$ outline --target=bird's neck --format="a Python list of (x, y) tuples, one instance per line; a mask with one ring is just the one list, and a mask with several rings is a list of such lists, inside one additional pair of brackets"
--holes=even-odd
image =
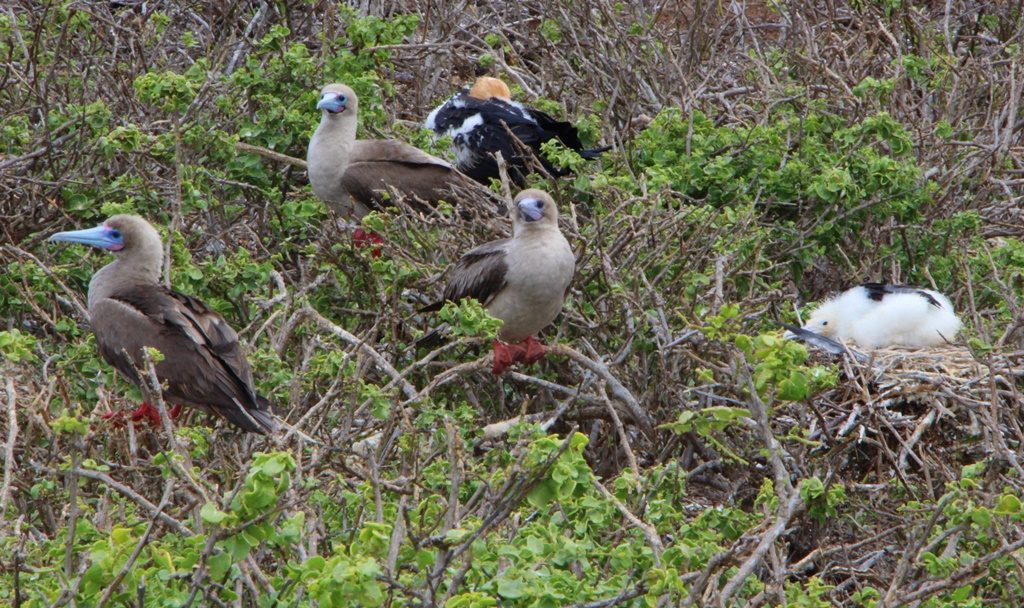
[(517, 222), (513, 227), (513, 237), (518, 239), (525, 240), (548, 238), (552, 232), (557, 233), (559, 232), (557, 225), (547, 223), (539, 224), (528, 224)]
[(311, 141), (311, 146), (316, 148), (317, 156), (333, 157), (334, 162), (347, 162), (348, 154), (355, 142), (357, 126), (353, 117), (333, 117), (324, 113)]
[(133, 253), (132, 257), (121, 257), (96, 272), (90, 281), (88, 295), (88, 305), (91, 310), (100, 301), (114, 294), (119, 290), (129, 286), (140, 285), (159, 285), (160, 274), (162, 265), (162, 251), (159, 244), (154, 247), (150, 247), (145, 250)]

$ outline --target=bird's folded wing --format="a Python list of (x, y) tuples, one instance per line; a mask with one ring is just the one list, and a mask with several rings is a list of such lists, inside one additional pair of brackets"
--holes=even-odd
[(350, 153), (349, 166), (361, 163), (398, 163), (409, 166), (424, 166), (441, 167), (450, 170), (454, 168), (450, 163), (403, 142), (395, 140), (358, 140), (354, 143)]
[(927, 300), (930, 305), (938, 308), (942, 308), (941, 303), (926, 291), (909, 286), (894, 284), (874, 282), (871, 282), (860, 285), (867, 290), (869, 298), (875, 301), (881, 301), (885, 295), (901, 293), (906, 294), (915, 294)]
[(505, 286), (508, 271), (507, 260), (507, 248), (511, 239), (502, 239), (484, 244), (466, 253), (456, 264), (444, 293), (444, 300), (456, 302), (465, 298), (474, 298), (486, 307)]
[(158, 376), (167, 386), (166, 393), (169, 399), (205, 406), (246, 430), (260, 430), (244, 412), (259, 409), (264, 401), (257, 396), (252, 385), (252, 374), (235, 332), (220, 315), (209, 309), (201, 300), (158, 286), (139, 286), (123, 290), (98, 303), (91, 319), (101, 355), (129, 379), (139, 382), (134, 368), (140, 363), (140, 350), (144, 347), (154, 347), (162, 353), (163, 359), (157, 366)]

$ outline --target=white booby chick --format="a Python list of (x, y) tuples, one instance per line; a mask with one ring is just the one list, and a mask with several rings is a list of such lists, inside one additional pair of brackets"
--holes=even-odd
[(885, 283), (867, 283), (850, 289), (825, 302), (811, 314), (803, 329), (843, 342), (851, 342), (868, 349), (895, 347), (918, 348), (942, 345), (953, 340), (961, 327), (961, 322), (955, 314), (951, 301), (944, 295), (935, 291)]
[[(465, 298), (475, 298), (495, 317), (504, 321), (494, 345), (493, 373), (499, 374), (516, 362), (533, 363), (545, 355), (545, 348), (532, 337), (552, 322), (560, 312), (575, 269), (575, 259), (569, 244), (558, 227), (558, 208), (552, 197), (541, 190), (531, 189), (520, 192), (516, 198), (513, 211), (513, 237), (492, 241), (465, 253), (456, 264), (442, 300), (456, 302)], [(440, 309), (441, 302), (423, 309), (427, 311)]]
[[(545, 113), (513, 101), (508, 86), (498, 78), (480, 77), (470, 89), (461, 90), (431, 112), (424, 125), (439, 135), (451, 136), (459, 170), (480, 183), (488, 185), (491, 178), (498, 178), (500, 173), (493, 153), (500, 152), (506, 162), (510, 179), (522, 188), (530, 171), (529, 157), (531, 153), (539, 159), (548, 173), (555, 176), (567, 175), (568, 171), (556, 168), (541, 153), (541, 144), (555, 138), (587, 160), (594, 160), (609, 147), (584, 149), (577, 130), (571, 123), (557, 120)], [(530, 151), (525, 153), (512, 138), (509, 131)]]

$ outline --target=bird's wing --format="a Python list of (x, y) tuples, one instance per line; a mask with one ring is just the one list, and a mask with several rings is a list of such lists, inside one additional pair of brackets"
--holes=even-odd
[(499, 124), (503, 121), (510, 125), (529, 124), (536, 126), (536, 122), (525, 108), (519, 104), (498, 98), (493, 98), (482, 100), (472, 97), (465, 93), (460, 93), (440, 106), (431, 113), (426, 122), (427, 127), (441, 135), (448, 134), (455, 136), (457, 131), (465, 127), (467, 120), (479, 115), (485, 123)]
[(461, 126), (465, 120), (476, 112), (466, 106), (478, 101), (468, 95), (468, 89), (464, 89), (457, 93), (430, 112), (424, 124), (425, 128), (429, 129), (440, 135), (446, 134), (449, 130)]
[(466, 96), (455, 100), (451, 100), (434, 115), (434, 130), (440, 134), (450, 135), (456, 145), (466, 145), (488, 152), (502, 151), (507, 159), (515, 148), (509, 147), (509, 153), (505, 155), (502, 145), (511, 146), (505, 124), (524, 144), (538, 150), (540, 144), (556, 135), (540, 128), (528, 109), (512, 102), (497, 98), (481, 100)]
[(557, 137), (565, 146), (578, 152), (583, 150), (583, 145), (579, 137), (578, 131), (572, 123), (565, 121), (560, 121), (545, 113), (539, 110), (531, 108), (526, 108), (531, 117), (539, 127), (549, 134), (546, 139)]
[(500, 291), (505, 287), (508, 269), (507, 262), (507, 249), (510, 239), (500, 239), (480, 246), (464, 254), (456, 264), (449, 282), (444, 291), (443, 297), (445, 301), (457, 302), (465, 298), (473, 298), (479, 301), (482, 305), (487, 306)]
[[(393, 204), (388, 193), (389, 187), (408, 197), (407, 202), (418, 211), (426, 213), (442, 199), (455, 204), (462, 214), (472, 217), (477, 213), (505, 215), (508, 209), (504, 200), (446, 162), (400, 142), (375, 140), (371, 149), (356, 149), (352, 159), (341, 178), (341, 186), (355, 200), (371, 208)], [(370, 143), (357, 140), (357, 144)]]
[(156, 367), (158, 378), (168, 386), (165, 393), (169, 400), (205, 407), (246, 431), (263, 433), (275, 427), (266, 401), (255, 393), (250, 366), (238, 342), (237, 334), (223, 318), (198, 299), (158, 286), (145, 285), (123, 289), (97, 304), (91, 317), (101, 355), (134, 383), (140, 382), (134, 367), (141, 364), (141, 347), (154, 347), (164, 355)]
[(909, 286), (894, 284), (875, 282), (869, 282), (861, 285), (867, 292), (869, 298), (875, 301), (881, 301), (886, 294), (894, 294), (898, 293), (915, 294), (927, 300), (929, 304), (937, 308), (942, 308), (941, 303), (928, 292)]
[(453, 169), (451, 164), (404, 142), (396, 140), (356, 140), (350, 153), (349, 167), (363, 163), (398, 163), (408, 166), (427, 166), (444, 168), (449, 170)]

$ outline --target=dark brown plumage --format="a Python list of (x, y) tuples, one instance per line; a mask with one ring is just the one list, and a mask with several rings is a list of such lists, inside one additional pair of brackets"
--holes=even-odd
[(119, 257), (95, 274), (89, 286), (89, 315), (101, 356), (131, 382), (140, 384), (137, 368), (142, 367), (142, 348), (155, 347), (164, 357), (154, 366), (158, 377), (165, 386), (164, 395), (170, 401), (196, 407), (220, 416), (245, 431), (260, 433), (273, 432), (276, 427), (268, 402), (255, 393), (251, 370), (236, 333), (222, 317), (197, 298), (176, 292), (158, 284), (162, 258), (162, 247), (159, 236), (149, 223), (137, 216), (118, 215), (96, 228), (55, 234), (50, 240), (80, 242), (112, 251)]
[(445, 301), (457, 302), (466, 298), (474, 298), (486, 307), (491, 301), (507, 284), (506, 278), (508, 270), (506, 260), (507, 246), (510, 240), (506, 238), (489, 242), (465, 253), (457, 262), (451, 274), (451, 279), (444, 289), (443, 300), (424, 308), (423, 312), (438, 311)]

